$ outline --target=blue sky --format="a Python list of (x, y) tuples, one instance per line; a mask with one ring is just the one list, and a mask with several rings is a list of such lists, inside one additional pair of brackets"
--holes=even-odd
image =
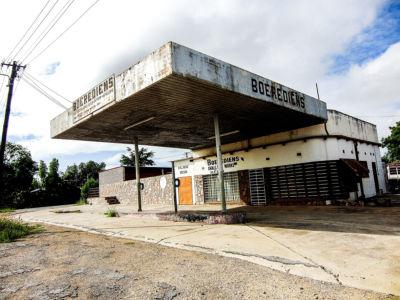
[[(43, 54), (29, 64), (26, 72), (42, 82), (70, 101), (74, 100), (112, 73), (120, 73), (168, 41), (174, 41), (289, 86), (315, 97), (315, 81), (319, 84), (322, 100), (327, 102), (328, 108), (336, 109), (377, 124), (380, 138), (389, 134), (388, 128), (400, 119), (400, 1), (368, 0), (340, 1), (300, 0), (265, 1), (219, 0), (121, 1), (117, 5), (112, 1), (101, 1)], [(24, 80), (19, 80), (13, 100), (9, 129), (9, 140), (23, 144), (31, 151), (34, 159), (48, 162), (54, 157), (59, 158), (61, 170), (74, 163), (90, 160), (107, 162), (107, 167), (118, 166), (120, 154), (124, 153), (127, 145), (60, 140), (51, 140), (50, 135), (50, 120), (64, 110), (30, 87)], [(23, 34), (47, 0), (16, 0), (1, 3), (4, 11), (17, 12), (19, 16), (5, 13), (0, 20), (3, 40), (9, 43), (0, 43), (0, 59), (7, 57), (12, 47)], [(90, 4), (85, 1), (75, 2), (43, 42), (34, 56), (66, 29)], [(185, 149), (151, 148), (155, 152), (157, 165), (166, 166), (169, 160), (181, 158)], [(3, 116), (6, 94), (6, 89), (4, 84), (0, 94), (0, 111)], [(63, 105), (69, 107), (71, 103), (53, 94)], [(56, 7), (64, 5), (62, 0)]]
[(354, 37), (345, 49), (344, 53), (334, 56), (333, 62), (331, 67), (328, 71), (328, 74), (346, 73), (352, 64), (360, 65), (377, 57), (386, 51), (388, 47), (397, 42), (400, 41), (400, 0), (394, 0), (392, 1), (387, 1), (378, 12), (376, 19), (367, 27), (361, 32), (354, 36)]

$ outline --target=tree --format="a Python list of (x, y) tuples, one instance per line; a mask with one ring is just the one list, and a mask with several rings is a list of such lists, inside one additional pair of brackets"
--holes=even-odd
[(30, 192), (35, 172), (37, 171), (37, 164), (32, 160), (31, 153), (21, 145), (8, 142), (6, 145), (3, 173), (1, 175), (4, 189), (0, 198), (3, 199), (3, 203), (0, 202), (0, 206), (6, 204), (11, 205), (14, 201), (15, 197), (23, 192)]
[(388, 128), (391, 130), (391, 134), (387, 137), (382, 139), (382, 146), (386, 148), (387, 148), (388, 152), (383, 156), (383, 160), (387, 162), (400, 161), (400, 121), (398, 121), (395, 126)]
[(50, 161), (49, 168), (46, 178), (45, 183), (46, 188), (57, 188), (57, 186), (61, 183), (61, 179), (59, 173), (58, 174), (59, 164), (58, 159), (54, 158)]
[(41, 161), (40, 159), (39, 165), (38, 176), (39, 174), (40, 182), (41, 186), (44, 188), (47, 175), (47, 166), (42, 159)]
[(99, 172), (104, 170), (106, 166), (105, 162), (98, 163), (91, 160), (86, 163), (80, 163), (78, 167), (78, 178), (79, 186), (81, 186), (90, 178), (97, 180), (99, 175), (98, 174)]
[(62, 177), (63, 180), (68, 182), (76, 186), (80, 186), (79, 179), (79, 173), (78, 166), (75, 164), (71, 165), (73, 166), (67, 166), (66, 170)]
[[(152, 166), (156, 165), (152, 158), (154, 157), (154, 152), (150, 151), (146, 148), (141, 148), (139, 151), (139, 166)], [(129, 147), (127, 147), (128, 155), (128, 156), (123, 154), (121, 155), (120, 164), (124, 166), (135, 166), (135, 152)]]

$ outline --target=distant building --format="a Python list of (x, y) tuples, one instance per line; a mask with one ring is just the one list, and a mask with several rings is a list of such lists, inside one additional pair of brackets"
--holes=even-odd
[(396, 193), (400, 192), (400, 162), (392, 162), (387, 165), (387, 176), (388, 178), (389, 188), (392, 193)]

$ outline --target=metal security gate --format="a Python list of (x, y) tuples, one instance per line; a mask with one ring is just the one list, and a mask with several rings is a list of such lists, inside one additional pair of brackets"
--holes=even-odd
[(340, 161), (321, 161), (308, 163), (274, 167), (265, 169), (265, 179), (268, 184), (269, 194), (269, 198), (272, 203), (317, 203), (325, 200), (344, 199), (348, 198), (349, 194), (341, 178), (341, 169), (339, 165)]
[[(227, 202), (240, 202), (239, 184), (238, 173), (236, 172), (229, 173), (224, 173), (225, 197)], [(215, 173), (211, 175), (207, 175), (203, 176), (203, 180), (204, 200), (206, 203), (215, 202), (220, 202), (220, 199), (218, 199), (219, 189), (220, 191), (220, 186), (218, 182), (218, 177)]]
[(252, 169), (254, 170), (249, 170), (249, 181), (250, 191), (251, 205), (266, 205), (266, 193), (264, 177), (264, 170), (262, 169)]

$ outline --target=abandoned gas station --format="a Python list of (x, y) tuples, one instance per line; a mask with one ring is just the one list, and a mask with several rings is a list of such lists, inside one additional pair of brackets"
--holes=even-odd
[(125, 194), (120, 198), (121, 203), (134, 203), (141, 212), (142, 195), (157, 195), (157, 199), (147, 197), (144, 204), (164, 198), (166, 203), (193, 204), (218, 203), (222, 204), (222, 212), (226, 212), (226, 203), (257, 205), (286, 204), (332, 204), (342, 201), (353, 201), (375, 196), (386, 191), (376, 127), (372, 124), (333, 110), (327, 110), (326, 104), (322, 101), (227, 63), (170, 41), (119, 75), (112, 75), (76, 100), (71, 108), (65, 111), (51, 121), (51, 134), (52, 138), (133, 144), (137, 154), (139, 145), (173, 147), (193, 150), (193, 157), (172, 162), (172, 174), (160, 176), (156, 192), (154, 181), (141, 187), (140, 170), (136, 168), (136, 179), (110, 185), (100, 185), (100, 196), (117, 196), (124, 190)]

